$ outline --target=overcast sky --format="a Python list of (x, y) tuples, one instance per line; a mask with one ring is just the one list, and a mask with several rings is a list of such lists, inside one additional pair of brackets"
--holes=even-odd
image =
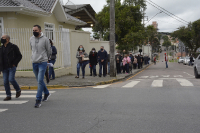
[[(170, 12), (188, 22), (192, 22), (196, 20), (200, 19), (200, 13), (199, 9), (200, 1), (198, 0), (151, 0), (151, 1)], [(175, 30), (179, 27), (184, 25), (184, 24), (170, 17), (163, 13), (160, 13), (150, 21), (147, 25), (151, 24), (153, 20), (158, 22), (158, 27), (160, 32), (171, 32)], [(69, 0), (75, 4), (91, 4), (91, 5), (97, 13), (102, 10), (103, 6), (106, 4), (106, 0)], [(147, 15), (149, 20), (150, 19), (158, 13), (161, 11), (157, 9), (148, 3), (147, 4), (146, 17)], [(67, 0), (63, 0), (64, 4), (65, 4), (69, 1)], [(147, 23), (147, 22), (148, 21), (144, 22)], [(148, 1), (150, 0), (146, 0)]]

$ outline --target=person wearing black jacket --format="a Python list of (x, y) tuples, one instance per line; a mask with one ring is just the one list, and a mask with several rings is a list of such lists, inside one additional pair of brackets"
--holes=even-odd
[(137, 59), (138, 65), (138, 69), (142, 68), (141, 67), (142, 59), (140, 55), (138, 53)]
[(144, 60), (144, 58), (142, 54), (141, 56), (141, 68), (143, 68)]
[(10, 36), (8, 35), (3, 35), (1, 38), (1, 43), (3, 44), (0, 48), (0, 75), (2, 71), (3, 73), (4, 85), (7, 97), (3, 100), (6, 101), (11, 100), (11, 93), (9, 81), (11, 83), (16, 91), (16, 98), (19, 98), (21, 94), (21, 90), (18, 84), (15, 79), (16, 67), (17, 69), (18, 64), (22, 58), (21, 52), (20, 51), (17, 45), (11, 43), (10, 40)]
[(97, 58), (97, 53), (95, 49), (96, 48), (92, 48), (92, 49), (89, 55), (89, 59), (90, 71), (90, 76), (92, 76), (92, 72), (93, 70), (93, 75), (94, 77), (97, 76), (96, 72)]
[(122, 57), (119, 52), (118, 52), (116, 56), (115, 57), (116, 62), (117, 74), (121, 74), (121, 67)]
[[(49, 62), (50, 63), (52, 63), (54, 65), (56, 61), (57, 50), (55, 46), (53, 46), (53, 43), (51, 39), (49, 39), (51, 46), (52, 50), (52, 54), (50, 59)], [(55, 79), (55, 75), (54, 68), (53, 67), (49, 67), (49, 78), (50, 80), (54, 80)], [(52, 79), (51, 77), (52, 75)]]
[(194, 62), (192, 54), (190, 57), (189, 66), (191, 65), (192, 67), (192, 62)]
[(106, 68), (107, 56), (107, 52), (104, 48), (104, 46), (101, 46), (100, 51), (99, 49), (98, 54), (99, 68), (99, 77), (103, 76), (102, 75), (102, 66), (103, 68), (103, 75), (105, 78), (106, 74)]

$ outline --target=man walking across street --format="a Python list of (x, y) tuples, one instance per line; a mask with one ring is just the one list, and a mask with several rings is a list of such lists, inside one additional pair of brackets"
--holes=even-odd
[[(33, 28), (33, 35), (35, 35), (30, 38), (30, 44), (32, 52), (32, 59), (33, 71), (36, 77), (38, 84), (38, 88), (36, 97), (36, 101), (35, 108), (39, 108), (41, 105), (41, 101), (47, 101), (49, 96), (51, 95), (48, 90), (43, 80), (44, 80), (44, 77), (47, 66), (48, 59), (49, 59), (52, 53), (51, 45), (48, 38), (44, 36), (42, 32), (41, 31), (41, 27), (38, 25), (34, 25)], [(44, 91), (44, 96), (43, 100), (42, 99), (42, 94)]]
[(99, 51), (98, 52), (99, 69), (99, 77), (103, 76), (102, 75), (102, 66), (103, 68), (103, 75), (105, 78), (106, 74), (106, 66), (107, 56), (107, 52), (105, 51), (103, 46), (102, 45)]
[(168, 68), (168, 57), (166, 53), (165, 52), (165, 56), (166, 68)]
[(9, 81), (11, 83), (16, 91), (16, 98), (19, 98), (21, 94), (21, 90), (18, 84), (15, 79), (16, 67), (17, 69), (18, 64), (22, 58), (21, 52), (20, 51), (17, 45), (11, 43), (10, 40), (10, 36), (8, 35), (3, 35), (1, 38), (1, 42), (3, 45), (4, 46), (0, 47), (0, 75), (2, 70), (3, 73), (4, 85), (7, 97), (3, 100), (6, 101), (11, 100), (11, 93)]

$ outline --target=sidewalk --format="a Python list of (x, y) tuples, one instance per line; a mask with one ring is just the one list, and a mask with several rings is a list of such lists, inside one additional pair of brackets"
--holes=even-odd
[[(76, 87), (91, 86), (107, 84), (119, 81), (127, 78), (132, 76), (140, 71), (141, 71), (147, 67), (148, 67), (148, 65), (144, 65), (142, 69), (133, 69), (131, 74), (120, 74), (115, 77), (110, 77), (108, 74), (106, 77), (102, 77), (96, 76), (97, 77), (89, 76), (85, 76), (85, 79), (82, 79), (81, 76), (77, 79), (74, 77), (77, 75), (70, 75), (64, 76), (57, 78), (54, 80), (50, 80), (50, 82), (51, 83), (47, 84), (48, 88), (59, 88)], [(16, 78), (16, 80), (22, 89), (37, 89), (37, 83), (35, 78)], [(3, 78), (0, 78), (0, 90), (4, 90), (3, 82)], [(11, 89), (13, 89), (13, 87), (11, 84)], [(45, 82), (46, 84), (46, 80), (45, 78)]]

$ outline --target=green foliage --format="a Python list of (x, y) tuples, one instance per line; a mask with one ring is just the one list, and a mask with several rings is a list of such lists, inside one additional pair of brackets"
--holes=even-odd
[(180, 39), (185, 45), (187, 47), (192, 50), (190, 51), (193, 55), (200, 46), (200, 19), (196, 21), (192, 23), (188, 24), (188, 26), (183, 26), (178, 29), (180, 30), (174, 31), (171, 35), (172, 37)]
[(167, 49), (171, 46), (171, 42), (169, 40), (165, 40), (163, 44), (163, 47), (164, 45)]
[[(145, 38), (144, 33), (145, 35), (145, 31), (142, 24), (142, 20), (143, 16), (142, 15), (141, 8), (147, 7), (146, 6), (144, 0), (125, 0), (123, 4), (121, 4), (121, 0), (115, 0), (115, 23), (116, 33), (118, 36), (118, 40), (117, 45), (118, 43), (118, 48), (121, 50), (125, 49), (127, 51), (139, 45), (143, 42)], [(103, 9), (97, 14), (96, 15), (96, 19), (98, 23), (93, 27), (93, 32), (101, 34), (102, 36), (105, 40), (108, 38), (110, 26), (110, 11), (109, 0), (107, 0), (107, 5), (105, 5)]]
[(161, 38), (165, 41), (169, 41), (169, 37), (165, 35), (166, 36), (164, 36)]

